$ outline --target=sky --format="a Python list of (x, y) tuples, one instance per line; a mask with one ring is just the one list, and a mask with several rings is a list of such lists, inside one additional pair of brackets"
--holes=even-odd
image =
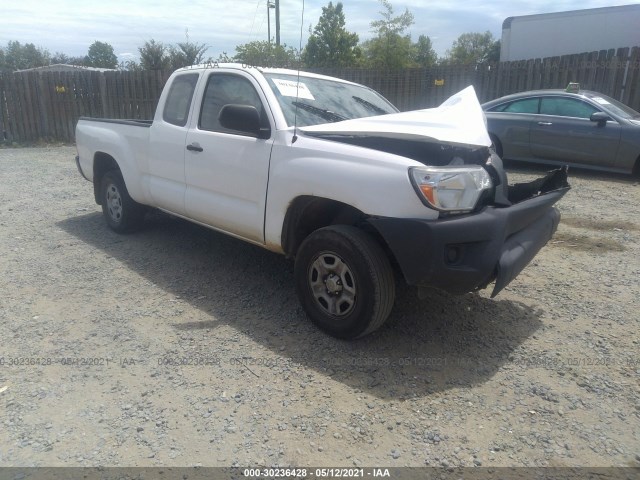
[[(12, 39), (47, 49), (52, 54), (59, 52), (72, 56), (84, 56), (92, 43), (97, 40), (111, 44), (120, 61), (139, 60), (138, 48), (151, 38), (172, 45), (187, 40), (209, 46), (205, 56), (216, 59), (223, 51), (232, 56), (236, 45), (258, 40), (267, 40), (267, 0), (81, 0), (0, 0), (0, 47), (4, 47)], [(461, 33), (491, 31), (496, 39), (500, 39), (502, 23), (506, 17), (638, 3), (601, 0), (475, 0), (452, 1), (438, 0), (391, 0), (396, 16), (407, 8), (414, 15), (415, 23), (408, 31), (415, 42), (421, 34), (429, 36), (438, 55), (442, 57)], [(328, 0), (306, 0), (303, 17), (302, 0), (280, 0), (281, 20), (281, 42), (298, 48), (302, 34), (302, 47), (306, 44), (309, 34), (309, 27), (316, 24)], [(369, 22), (380, 19), (381, 4), (375, 0), (343, 0), (347, 30), (357, 33), (361, 41), (373, 37)], [(275, 37), (275, 13), (271, 9), (271, 35)]]

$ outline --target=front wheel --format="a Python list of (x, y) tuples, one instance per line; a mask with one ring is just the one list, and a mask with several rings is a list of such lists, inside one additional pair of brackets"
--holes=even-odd
[(295, 264), (295, 278), (297, 293), (302, 305), (310, 319), (322, 330), (333, 336), (344, 339), (354, 339), (372, 332), (381, 326), (390, 314), (395, 298), (395, 280), (389, 259), (379, 244), (369, 235), (356, 227), (344, 225), (333, 225), (315, 231), (304, 240), (297, 253)]
[(116, 232), (121, 233), (133, 231), (141, 225), (145, 212), (144, 206), (134, 201), (129, 194), (120, 171), (116, 170), (112, 170), (104, 174), (101, 183), (101, 202), (103, 214), (109, 227)]

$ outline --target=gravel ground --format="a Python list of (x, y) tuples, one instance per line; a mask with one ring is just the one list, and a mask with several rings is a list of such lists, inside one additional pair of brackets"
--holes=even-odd
[[(563, 218), (557, 235), (526, 270), (493, 301), (488, 291), (456, 297), (434, 292), (421, 299), (411, 288), (401, 292), (389, 322), (379, 332), (357, 342), (342, 342), (322, 334), (309, 323), (296, 300), (291, 263), (278, 255), (162, 214), (151, 214), (143, 231), (122, 237), (108, 230), (93, 197), (92, 186), (75, 171), (73, 147), (0, 149), (0, 312), (0, 465), (7, 466), (493, 466), (638, 466), (640, 462), (640, 350), (638, 333), (640, 302), (640, 185), (625, 177), (571, 172), (572, 189), (559, 204)], [(511, 179), (522, 180), (540, 172), (517, 167)]]

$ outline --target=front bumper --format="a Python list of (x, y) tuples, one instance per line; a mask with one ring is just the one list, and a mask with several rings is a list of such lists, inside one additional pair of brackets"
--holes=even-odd
[(462, 294), (485, 287), (492, 281), (496, 281), (492, 296), (496, 295), (517, 276), (554, 234), (559, 223), (560, 214), (553, 206), (569, 189), (568, 185), (503, 208), (488, 207), (477, 213), (435, 220), (374, 217), (369, 220), (386, 241), (398, 262), (407, 282), (411, 285), (436, 287), (454, 294)]

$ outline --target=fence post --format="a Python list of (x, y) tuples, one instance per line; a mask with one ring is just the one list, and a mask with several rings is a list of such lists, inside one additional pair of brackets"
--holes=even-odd
[(106, 80), (104, 71), (99, 73), (99, 83), (98, 81), (102, 113), (102, 117), (107, 118), (109, 117), (107, 101), (106, 88)]
[(49, 138), (50, 136), (48, 117), (48, 111), (45, 96), (45, 91), (46, 89), (44, 80), (42, 74), (38, 74), (38, 79), (37, 83), (38, 87), (37, 97), (38, 99), (41, 128), (41, 132), (44, 137)]

